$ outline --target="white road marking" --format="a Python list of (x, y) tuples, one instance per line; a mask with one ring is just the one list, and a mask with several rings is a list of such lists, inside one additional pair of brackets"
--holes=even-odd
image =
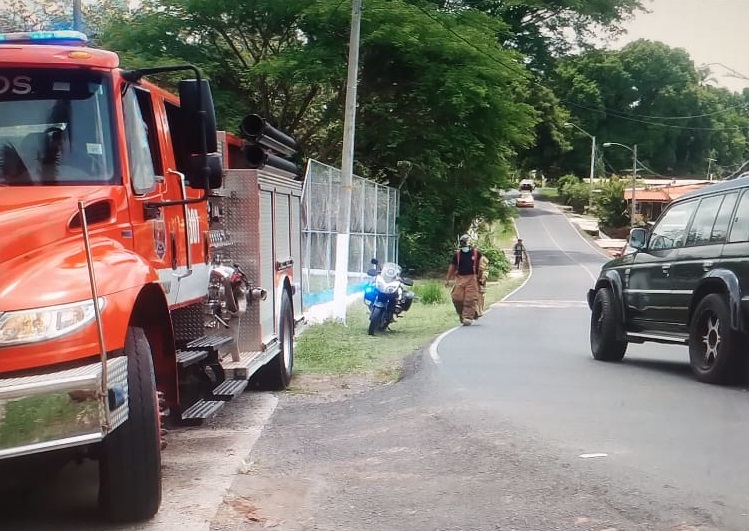
[[(532, 276), (533, 272), (532, 264), (529, 256), (526, 252), (526, 258), (529, 272), (527, 277), (521, 285), (501, 299), (500, 303), (509, 298), (513, 295), (519, 291), (528, 283)], [(513, 218), (513, 227), (514, 225), (516, 235), (519, 235), (519, 233), (516, 222)]]
[(503, 300), (492, 305), (492, 307), (512, 307), (535, 308), (552, 308), (556, 309), (575, 308), (587, 308), (588, 306), (586, 301), (563, 300), (517, 300), (507, 301)]
[(564, 213), (557, 209), (559, 212), (570, 225), (573, 229), (576, 234), (587, 244), (598, 253), (605, 257), (609, 261), (612, 257), (599, 246), (591, 242), (580, 233), (580, 231)]
[(440, 343), (447, 335), (461, 327), (455, 327), (448, 330), (439, 335), (429, 347), (429, 353), (431, 358), (435, 364), (441, 364), (441, 360), (438, 353), (438, 347)]
[[(438, 365), (441, 364), (441, 358), (439, 357), (438, 350), (439, 345), (444, 338), (448, 335), (461, 327), (458, 326), (446, 331), (439, 335), (429, 347), (429, 354), (434, 363)], [(530, 279), (533, 272), (531, 262), (529, 257), (527, 257), (527, 262), (529, 271), (528, 275), (521, 285), (502, 298), (500, 302), (504, 301), (524, 287)], [(483, 312), (485, 316), (498, 303), (494, 303), (487, 311)], [(514, 220), (513, 220), (516, 236), (518, 233), (517, 227)]]
[(584, 459), (593, 458), (597, 458), (608, 457), (608, 453), (587, 453), (579, 455), (579, 457)]
[(584, 269), (588, 274), (591, 278), (594, 284), (598, 277), (592, 273), (587, 267), (574, 258), (566, 251), (561, 247), (551, 234), (547, 227), (542, 218), (539, 218), (540, 222), (542, 226), (551, 240), (557, 248), (561, 251), (572, 261)]

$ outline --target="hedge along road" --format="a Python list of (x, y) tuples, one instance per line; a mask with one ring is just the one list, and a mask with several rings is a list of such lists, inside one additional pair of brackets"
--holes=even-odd
[[(534, 272), (526, 284), (495, 307), (479, 330), (458, 330), (442, 339), (437, 351), (445, 377), (479, 408), (486, 408), (497, 422), (506, 422), (550, 445), (555, 456), (577, 471), (593, 474), (635, 495), (623, 504), (643, 507), (657, 516), (681, 515), (689, 525), (741, 530), (748, 529), (749, 461), (745, 458), (749, 424), (749, 398), (743, 388), (716, 387), (697, 383), (691, 376), (686, 347), (651, 344), (630, 345), (623, 364), (607, 364), (592, 360), (588, 339), (590, 312), (584, 299), (606, 258), (549, 203), (538, 202), (536, 209), (523, 211), (517, 225), (529, 253)], [(607, 496), (615, 506), (623, 503), (614, 496)]]

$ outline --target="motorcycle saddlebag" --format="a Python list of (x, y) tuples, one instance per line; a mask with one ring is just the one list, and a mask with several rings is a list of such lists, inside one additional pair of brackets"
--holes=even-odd
[(402, 297), (401, 305), (403, 311), (407, 311), (410, 308), (414, 298), (414, 292), (410, 291), (404, 291)]

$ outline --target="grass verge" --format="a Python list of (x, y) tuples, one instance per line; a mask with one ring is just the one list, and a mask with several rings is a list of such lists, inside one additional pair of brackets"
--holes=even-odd
[(516, 241), (517, 236), (514, 225), (511, 223), (498, 223), (492, 226), (489, 237), (492, 245), (499, 249), (503, 249), (512, 247)]
[[(296, 374), (335, 376), (355, 374), (378, 383), (392, 382), (400, 379), (402, 363), (407, 356), (427, 344), (440, 333), (459, 324), (447, 290), (441, 286), (445, 293), (444, 303), (427, 304), (417, 299), (407, 313), (390, 326), (393, 330), (373, 336), (368, 336), (368, 311), (363, 303), (356, 303), (349, 307), (346, 325), (330, 320), (309, 327), (299, 337), (295, 351), (295, 370)], [(508, 276), (496, 282), (490, 283), (486, 295), (486, 307), (504, 297), (523, 282), (525, 276)], [(419, 283), (431, 283), (432, 290), (434, 281), (416, 281), (415, 290), (419, 294)]]
[(561, 204), (562, 202), (557, 189), (550, 187), (545, 188), (538, 188), (535, 195), (537, 199)]

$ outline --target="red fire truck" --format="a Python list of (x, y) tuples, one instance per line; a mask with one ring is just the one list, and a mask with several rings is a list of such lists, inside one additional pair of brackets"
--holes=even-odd
[[(116, 521), (146, 520), (158, 511), (161, 495), (161, 451), (165, 441), (163, 422), (198, 423), (214, 415), (251, 382), (279, 390), (288, 386), (292, 374), (295, 310), (301, 310), (301, 293), (293, 278), (299, 278), (301, 186), (290, 158), (298, 150), (295, 141), (257, 116), (248, 116), (242, 124), (242, 138), (217, 131), (210, 86), (191, 65), (123, 70), (115, 53), (88, 47), (85, 35), (73, 31), (0, 34), (0, 461), (51, 452), (98, 459), (100, 475), (99, 503), (106, 517)], [(166, 72), (186, 72), (177, 97), (147, 80)]]

